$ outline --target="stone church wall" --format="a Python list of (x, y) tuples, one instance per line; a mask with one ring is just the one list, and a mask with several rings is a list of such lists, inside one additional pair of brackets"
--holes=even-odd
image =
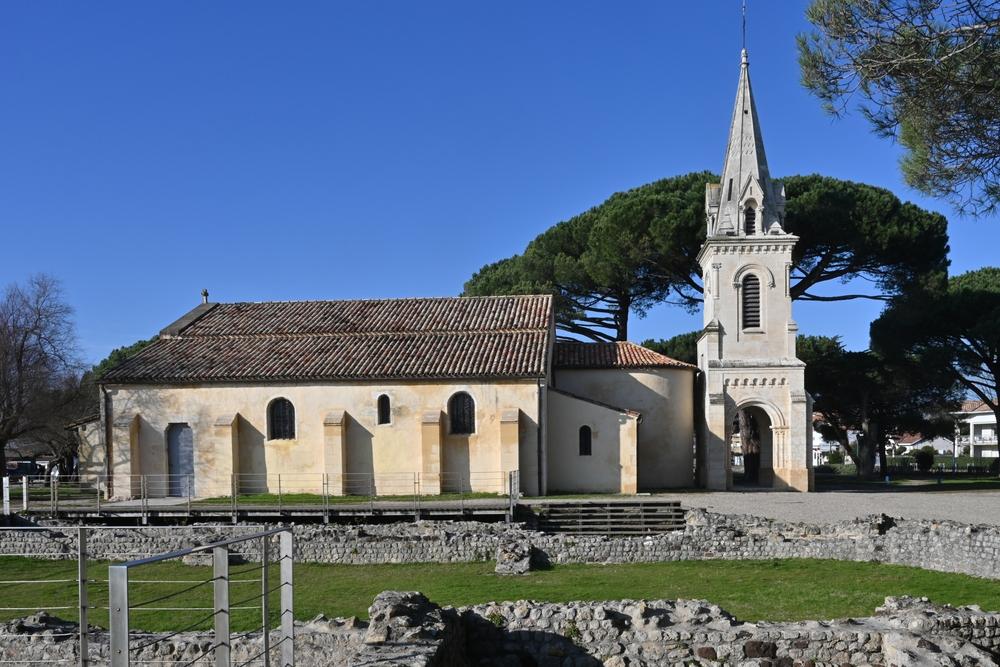
[[(694, 372), (689, 369), (660, 369), (620, 370), (613, 369), (581, 370), (560, 369), (556, 374), (556, 388), (624, 409), (636, 411), (642, 416), (638, 431), (638, 489), (642, 491), (693, 486), (694, 430)], [(557, 423), (551, 420), (552, 428), (570, 427), (574, 432), (582, 422)], [(557, 462), (551, 461), (550, 471)]]
[[(406, 473), (422, 472), (431, 486), (455, 484), (463, 477), (476, 491), (501, 492), (505, 472), (520, 469), (523, 492), (537, 494), (538, 385), (533, 382), (453, 382), (256, 385), (210, 385), (167, 387), (110, 387), (114, 446), (112, 472), (116, 496), (129, 495), (129, 475), (165, 475), (168, 471), (166, 435), (169, 424), (187, 424), (193, 429), (196, 497), (230, 496), (232, 475), (241, 474), (243, 484), (256, 485), (251, 491), (267, 491), (280, 472), (285, 492), (320, 493), (323, 473), (328, 475), (334, 493), (342, 492), (353, 484), (367, 486), (367, 475), (383, 475), (381, 493), (413, 493), (412, 479)], [(449, 398), (458, 391), (470, 393), (476, 405), (476, 432), (465, 437), (448, 433), (446, 409)], [(295, 409), (295, 440), (268, 440), (267, 405), (278, 396), (290, 400)], [(514, 444), (508, 453), (501, 444), (502, 416), (512, 411), (518, 416)], [(383, 393), (390, 397), (392, 417), (390, 424), (377, 424), (377, 398)], [(433, 452), (423, 445), (429, 423), (436, 429)], [(399, 475), (398, 489), (391, 488), (393, 475)]]

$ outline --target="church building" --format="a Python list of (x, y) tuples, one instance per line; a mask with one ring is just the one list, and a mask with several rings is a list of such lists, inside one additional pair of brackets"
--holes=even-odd
[(629, 342), (599, 343), (557, 341), (551, 295), (241, 303), (203, 303), (161, 331), (156, 341), (100, 378), (102, 399), (99, 441), (86, 456), (92, 468), (102, 467), (109, 496), (221, 497), (240, 492), (288, 492), (403, 495), (463, 491), (505, 493), (512, 489), (530, 496), (566, 492), (636, 493), (697, 486), (722, 490), (733, 487), (732, 444), (736, 438), (754, 450), (744, 457), (747, 477), (766, 487), (812, 490), (810, 400), (804, 389), (804, 364), (796, 358), (789, 280), (795, 236), (784, 231), (784, 190), (769, 174), (744, 51), (721, 183), (706, 185), (707, 238), (699, 255), (705, 293), (704, 326), (697, 346), (698, 365), (688, 365)]

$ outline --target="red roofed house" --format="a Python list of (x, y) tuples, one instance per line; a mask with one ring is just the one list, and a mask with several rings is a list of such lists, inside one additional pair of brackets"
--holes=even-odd
[(528, 494), (559, 492), (620, 492), (694, 486), (694, 377), (697, 369), (631, 343), (557, 343), (550, 296), (502, 296), (498, 297), (247, 303), (203, 303), (161, 332), (156, 341), (101, 377), (104, 464), (116, 498), (138, 494), (143, 483), (149, 495), (209, 497), (230, 495), (235, 484), (242, 491), (303, 492), (409, 494), (459, 490), (504, 492), (510, 471), (519, 471), (521, 490)]

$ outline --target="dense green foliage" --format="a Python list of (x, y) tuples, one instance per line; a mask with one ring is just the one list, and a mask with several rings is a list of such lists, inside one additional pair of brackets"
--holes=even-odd
[[(893, 433), (920, 432), (926, 435), (949, 434), (953, 428), (946, 411), (956, 407), (962, 398), (954, 379), (943, 367), (928, 362), (928, 357), (915, 354), (902, 354), (886, 357), (874, 351), (846, 351), (837, 337), (803, 336), (798, 339), (797, 354), (806, 364), (806, 388), (814, 398), (814, 411), (818, 416), (815, 425), (826, 439), (836, 441), (851, 457), (862, 476), (871, 476), (877, 455), (885, 468), (887, 439)], [(851, 431), (857, 435), (853, 444), (848, 437)]]
[(902, 356), (919, 356), (928, 360), (927, 369), (944, 369), (970, 394), (984, 401), (1000, 419), (1000, 290), (1000, 267), (987, 267), (928, 285), (926, 289), (916, 290), (898, 298), (872, 326), (873, 345), (889, 358), (896, 359)]
[(649, 339), (643, 342), (643, 346), (677, 360), (692, 364), (697, 364), (697, 342), (700, 335), (699, 330), (673, 336), (672, 338), (659, 340)]
[(125, 346), (113, 349), (106, 358), (102, 360), (91, 369), (88, 374), (93, 380), (99, 380), (102, 375), (111, 369), (123, 362), (143, 349), (156, 340), (156, 337), (148, 339), (139, 340), (130, 345)]
[[(938, 603), (978, 604), (985, 609), (1000, 609), (1000, 582), (892, 565), (802, 559), (770, 561), (697, 561), (618, 565), (560, 565), (522, 577), (504, 577), (493, 574), (494, 563), (398, 564), (356, 566), (296, 563), (294, 573), (295, 617), (305, 621), (318, 615), (366, 617), (371, 600), (383, 590), (419, 590), (440, 605), (465, 605), (497, 600), (530, 599), (555, 602), (618, 599), (707, 599), (746, 620), (793, 620), (871, 615), (888, 595), (926, 596)], [(129, 588), (130, 604), (136, 605), (191, 586), (183, 582), (211, 579), (211, 569), (171, 562), (142, 567), (141, 580), (175, 580), (175, 585), (133, 583)], [(62, 584), (0, 584), (0, 597), (12, 603), (38, 609), (75, 605), (75, 587)], [(74, 579), (75, 562), (0, 558), (6, 580)], [(193, 624), (202, 615), (207, 620), (199, 627), (210, 627), (211, 612), (187, 613), (133, 610), (129, 616), (134, 627), (149, 630), (173, 630)], [(107, 579), (107, 563), (93, 563), (90, 568), (91, 624), (107, 628)], [(240, 566), (231, 586), (234, 601), (255, 597), (261, 586), (253, 571)], [(170, 600), (170, 607), (210, 607), (211, 586), (200, 586)], [(233, 611), (231, 621), (233, 631), (247, 631), (259, 625), (260, 611)], [(271, 602), (272, 623), (276, 622), (279, 608), (276, 588)], [(72, 621), (76, 616), (75, 608), (53, 612)], [(26, 612), (4, 611), (0, 619), (22, 617)], [(276, 568), (271, 573), (271, 582), (278, 581)]]
[[(671, 303), (693, 310), (700, 306), (702, 291), (697, 255), (705, 238), (704, 185), (718, 178), (705, 171), (661, 180), (610, 196), (603, 204), (548, 229), (529, 243), (524, 253), (485, 266), (465, 284), (465, 295), (549, 293), (557, 295), (557, 323), (564, 334), (596, 340), (626, 340), (630, 314), (641, 316), (658, 303)], [(792, 298), (808, 300), (883, 299), (944, 274), (947, 266), (947, 222), (942, 216), (902, 202), (886, 189), (810, 174), (784, 179), (787, 197), (786, 229), (801, 236), (793, 257)], [(862, 294), (827, 288), (861, 276), (875, 288)]]
[(906, 151), (900, 166), (908, 183), (928, 194), (948, 197), (967, 212), (994, 211), (1000, 202), (1000, 112), (996, 84), (1000, 70), (1000, 3), (996, 0), (966, 0), (958, 3), (945, 0), (813, 0), (806, 14), (815, 29), (798, 37), (803, 85), (820, 98), (830, 113), (841, 114), (852, 99), (859, 99), (862, 112), (878, 134), (899, 142)]

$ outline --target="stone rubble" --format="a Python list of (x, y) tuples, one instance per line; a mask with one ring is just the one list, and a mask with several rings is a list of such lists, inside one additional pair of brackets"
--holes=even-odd
[[(670, 665), (740, 665), (748, 667), (816, 667), (821, 665), (970, 666), (1000, 665), (1000, 613), (986, 613), (976, 608), (940, 606), (921, 598), (887, 598), (874, 617), (787, 623), (741, 622), (714, 604), (699, 600), (629, 600), (554, 604), (529, 601), (495, 602), (455, 609), (438, 607), (418, 592), (385, 592), (376, 597), (369, 611), (371, 621), (319, 618), (296, 625), (296, 664), (308, 667), (323, 665), (442, 667), (594, 667), (664, 667)], [(41, 613), (0, 625), (0, 660), (76, 660), (75, 625)], [(213, 641), (210, 632), (171, 635), (134, 633), (131, 645), (144, 647), (133, 655), (133, 660), (183, 664), (207, 653)], [(258, 656), (263, 647), (260, 633), (234, 637), (232, 663), (238, 664)], [(91, 634), (91, 660), (106, 661), (109, 649), (105, 632)], [(279, 640), (272, 632), (272, 646)]]

